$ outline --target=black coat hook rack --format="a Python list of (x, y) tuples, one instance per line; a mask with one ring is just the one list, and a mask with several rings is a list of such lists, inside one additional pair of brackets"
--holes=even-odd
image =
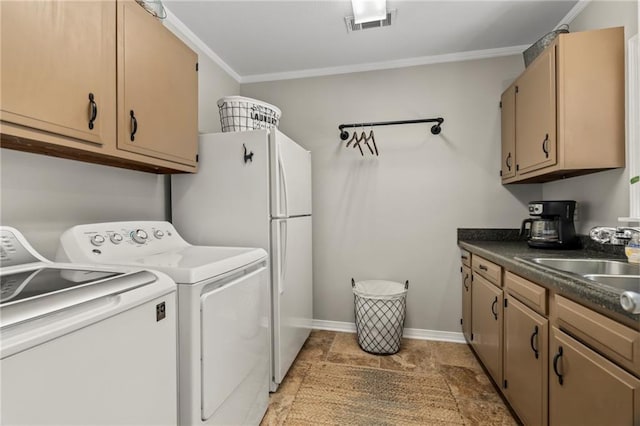
[(436, 118), (431, 118), (411, 120), (380, 122), (363, 123), (341, 124), (337, 127), (340, 131), (340, 137), (343, 141), (349, 139), (349, 132), (346, 131), (345, 128), (356, 128), (380, 126), (397, 125), (407, 124), (426, 123), (438, 123), (431, 127), (431, 132), (434, 136), (440, 134), (441, 130), (441, 125), (445, 120), (441, 117)]

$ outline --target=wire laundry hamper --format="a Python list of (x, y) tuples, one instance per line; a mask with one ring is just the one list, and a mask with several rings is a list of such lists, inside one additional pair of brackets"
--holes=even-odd
[(239, 96), (229, 96), (221, 98), (217, 102), (219, 110), (222, 132), (243, 131), (274, 128), (278, 126), (281, 113), (280, 109), (270, 104), (255, 99)]
[(361, 281), (355, 282), (352, 278), (352, 287), (354, 295), (355, 316), (358, 344), (364, 351), (374, 354), (393, 354), (399, 351), (406, 313), (406, 296), (409, 282), (402, 284), (397, 282), (378, 280)]

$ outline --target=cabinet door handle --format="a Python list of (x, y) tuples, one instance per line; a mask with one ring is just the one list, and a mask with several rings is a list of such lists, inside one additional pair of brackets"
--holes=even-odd
[(466, 282), (467, 282), (468, 278), (469, 278), (469, 274), (465, 274), (464, 281), (463, 279), (463, 284), (465, 288), (466, 291), (469, 291), (469, 287)]
[(511, 153), (509, 152), (507, 157), (505, 163), (508, 169), (508, 171), (511, 171), (512, 163), (511, 159), (512, 157)]
[(563, 355), (563, 350), (562, 346), (560, 346), (557, 353), (555, 355), (553, 361), (553, 369), (555, 373), (558, 377), (559, 384), (563, 386), (563, 374), (561, 374), (558, 370), (558, 364), (560, 359)]
[(488, 271), (488, 267), (484, 265), (480, 264), (482, 265), (479, 265), (479, 269), (484, 271)]
[(545, 158), (549, 158), (549, 152), (548, 148), (549, 138), (549, 134), (545, 134), (545, 138), (542, 143), (542, 149), (545, 154)]
[(534, 326), (534, 331), (530, 338), (530, 345), (535, 355), (535, 358), (538, 359), (539, 357), (539, 351), (537, 347), (537, 338), (539, 330), (538, 325)]
[(90, 115), (88, 125), (88, 126), (91, 131), (94, 127), (94, 121), (95, 121), (97, 117), (98, 111), (97, 105), (94, 99), (94, 94), (89, 92), (88, 99), (89, 97)]
[(137, 131), (138, 127), (137, 120), (135, 117), (134, 111), (132, 110), (130, 111), (131, 125), (131, 129), (130, 140), (133, 142), (135, 139), (135, 135)]
[(491, 311), (494, 316), (495, 321), (496, 320), (498, 319), (497, 306), (498, 301), (498, 297), (496, 296), (493, 302), (491, 307)]

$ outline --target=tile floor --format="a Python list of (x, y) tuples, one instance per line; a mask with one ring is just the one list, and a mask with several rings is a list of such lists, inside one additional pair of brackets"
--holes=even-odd
[(439, 374), (443, 377), (455, 399), (466, 425), (519, 425), (514, 418), (467, 345), (461, 344), (409, 339), (404, 339), (399, 353), (388, 356), (377, 356), (366, 353), (359, 348), (355, 334), (314, 330), (305, 344), (277, 392), (270, 395), (269, 408), (261, 424), (267, 426), (287, 424), (287, 416), (307, 371), (313, 363), (324, 362), (353, 365), (389, 371), (397, 371), (415, 374), (417, 379), (425, 375)]

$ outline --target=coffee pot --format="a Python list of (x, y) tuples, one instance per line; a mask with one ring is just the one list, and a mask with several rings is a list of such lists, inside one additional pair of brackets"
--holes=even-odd
[(527, 242), (530, 247), (539, 248), (549, 248), (562, 249), (577, 248), (579, 245), (579, 241), (576, 235), (574, 223), (574, 215), (576, 206), (576, 202), (572, 200), (562, 200), (558, 201), (533, 201), (528, 204), (530, 218), (525, 219), (522, 223), (520, 234), (527, 237)]

